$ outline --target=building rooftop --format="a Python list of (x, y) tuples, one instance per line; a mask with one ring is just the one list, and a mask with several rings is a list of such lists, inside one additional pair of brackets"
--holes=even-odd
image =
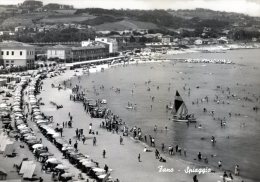
[(23, 48), (28, 47), (29, 49), (29, 47), (33, 48), (34, 46), (32, 45), (20, 42), (12, 41), (3, 41), (5, 42), (0, 42), (0, 48)]
[(76, 47), (72, 47), (72, 50), (80, 50), (93, 49), (105, 48), (105, 46), (99, 45), (95, 46), (90, 46)]
[(59, 44), (48, 48), (49, 49), (70, 49), (72, 48), (64, 45)]

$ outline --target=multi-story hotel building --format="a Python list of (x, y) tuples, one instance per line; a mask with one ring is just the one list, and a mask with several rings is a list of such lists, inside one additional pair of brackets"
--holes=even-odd
[(19, 66), (26, 67), (29, 69), (34, 67), (35, 55), (35, 47), (31, 45), (19, 42), (11, 41), (6, 41), (4, 42), (0, 42), (0, 65), (4, 66), (2, 67), (6, 67)]

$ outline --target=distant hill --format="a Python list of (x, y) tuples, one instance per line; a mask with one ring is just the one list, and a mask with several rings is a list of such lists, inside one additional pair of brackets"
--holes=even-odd
[[(232, 27), (260, 27), (260, 18), (252, 17), (243, 14), (223, 12), (204, 9), (186, 10), (136, 10), (89, 8), (83, 9), (75, 9), (71, 6), (67, 6), (53, 3), (46, 5), (36, 11), (19, 13), (19, 7), (14, 7), (0, 6), (0, 28), (9, 28), (11, 29), (16, 26), (32, 24), (32, 25), (41, 23), (46, 24), (52, 24), (75, 23), (93, 26), (98, 30), (112, 30), (135, 29), (150, 29), (171, 30), (182, 28), (186, 30), (191, 29), (202, 29), (205, 27), (213, 29), (219, 32), (225, 29), (229, 29)], [(200, 34), (202, 30), (201, 30), (196, 33)], [(12, 11), (7, 11), (7, 9), (12, 9)]]
[(207, 9), (197, 8), (198, 9), (188, 10), (170, 10), (166, 11), (168, 12), (174, 16), (180, 17), (186, 19), (191, 19), (196, 17), (202, 19), (212, 19), (221, 20), (225, 19), (227, 21), (233, 21), (231, 22), (237, 21), (243, 19), (253, 19), (252, 17), (242, 14), (236, 13), (219, 11), (215, 11)]
[(102, 30), (117, 31), (130, 30), (147, 29), (158, 29), (158, 26), (152, 23), (146, 22), (137, 21), (131, 20), (120, 20), (122, 21), (118, 21), (109, 23), (104, 23), (99, 25), (93, 26), (97, 29), (95, 30)]
[(80, 23), (85, 21), (88, 20), (96, 18), (95, 16), (86, 14), (80, 15), (76, 15), (70, 14), (72, 15), (64, 14), (62, 12), (62, 14), (51, 16), (45, 17), (40, 20), (39, 21), (39, 22), (47, 24), (51, 24), (66, 23)]

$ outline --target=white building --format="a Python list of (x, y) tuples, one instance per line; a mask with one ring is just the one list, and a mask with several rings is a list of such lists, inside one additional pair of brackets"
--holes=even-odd
[(105, 37), (98, 37), (100, 38), (95, 38), (95, 39), (96, 42), (100, 42), (108, 45), (109, 47), (109, 53), (116, 53), (118, 50), (118, 44), (116, 40), (114, 39), (109, 38)]
[(35, 47), (31, 45), (19, 42), (11, 41), (0, 42), (0, 65), (5, 66), (3, 67), (16, 66), (21, 66), (29, 68), (33, 68), (35, 59)]
[(59, 59), (65, 61), (69, 61), (71, 58), (71, 48), (63, 45), (56, 45), (52, 47), (49, 47), (47, 50), (47, 59), (56, 58), (54, 59)]
[(203, 43), (202, 39), (198, 39), (194, 41), (194, 44), (197, 45), (202, 45)]
[(86, 47), (93, 43), (95, 41), (93, 41), (89, 39), (86, 41), (82, 41), (81, 44), (82, 47)]
[(166, 35), (162, 37), (161, 40), (162, 43), (170, 43), (172, 38), (170, 35)]

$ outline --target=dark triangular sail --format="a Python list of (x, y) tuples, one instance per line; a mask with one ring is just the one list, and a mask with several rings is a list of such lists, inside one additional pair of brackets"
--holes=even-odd
[(183, 101), (178, 91), (176, 91), (176, 93), (174, 102), (174, 106), (176, 113), (178, 111), (180, 107), (183, 103)]

